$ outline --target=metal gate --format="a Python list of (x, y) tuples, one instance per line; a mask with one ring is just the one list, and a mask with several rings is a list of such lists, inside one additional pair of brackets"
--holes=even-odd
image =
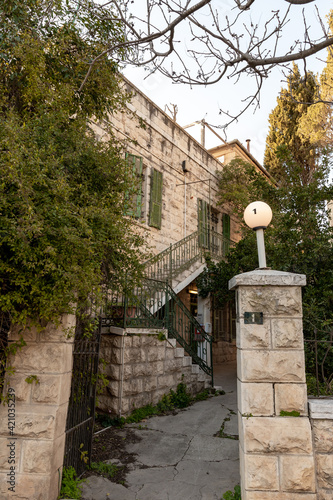
[(101, 320), (94, 331), (87, 336), (85, 333), (85, 321), (77, 319), (74, 345), (72, 378), (71, 387), (71, 392), (68, 409), (66, 428), (66, 436), (64, 462), (65, 467), (73, 466), (79, 476), (81, 475), (90, 461), (91, 455), (95, 408), (96, 391), (98, 372), (99, 352), (101, 333)]

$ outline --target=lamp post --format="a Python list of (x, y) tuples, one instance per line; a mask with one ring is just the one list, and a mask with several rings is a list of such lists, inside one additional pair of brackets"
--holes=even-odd
[(259, 268), (261, 269), (266, 268), (266, 260), (264, 240), (264, 231), (267, 227), (271, 221), (272, 217), (272, 211), (268, 204), (260, 201), (256, 201), (249, 204), (246, 208), (244, 212), (244, 219), (246, 224), (251, 228), (256, 231), (257, 242), (259, 263)]

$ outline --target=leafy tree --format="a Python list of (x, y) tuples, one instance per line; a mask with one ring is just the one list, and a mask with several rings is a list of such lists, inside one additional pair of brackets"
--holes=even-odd
[[(333, 145), (333, 136), (332, 132), (333, 128), (333, 51), (330, 47), (327, 52), (327, 58), (326, 65), (320, 77), (320, 82), (318, 94), (314, 104), (308, 108), (307, 112), (301, 119), (299, 125), (299, 132), (303, 137), (316, 144), (320, 148)], [(331, 11), (329, 18), (329, 27), (330, 33), (333, 33), (333, 11)]]
[(316, 144), (299, 132), (299, 126), (302, 119), (307, 113), (308, 109), (315, 99), (318, 87), (316, 78), (314, 74), (309, 71), (305, 77), (302, 77), (296, 64), (294, 64), (292, 74), (288, 77), (287, 88), (283, 89), (277, 99), (277, 105), (271, 113), (269, 117), (269, 122), (270, 126), (268, 135), (266, 139), (266, 146), (264, 158), (264, 165), (269, 172), (280, 182), (285, 182), (290, 175), (284, 171), (288, 165), (283, 163), (283, 159), (276, 154), (279, 147), (284, 146), (287, 148), (293, 160), (292, 165), (296, 163), (302, 168), (297, 172), (301, 177), (302, 184), (305, 185), (311, 182), (313, 173), (316, 168), (318, 162)]
[(124, 35), (119, 24), (96, 17), (89, 2), (75, 2), (60, 0), (45, 2), (41, 0), (9, 0), (1, 3), (0, 16), (2, 30), (0, 40), (0, 167), (1, 171), (0, 194), (0, 269), (1, 283), (0, 310), (14, 322), (25, 324), (28, 319), (38, 323), (56, 319), (62, 314), (72, 311), (92, 294), (98, 295), (103, 283), (107, 282), (114, 288), (124, 286), (127, 274), (137, 278), (140, 274), (142, 256), (139, 250), (142, 240), (135, 232), (130, 220), (123, 216), (125, 195), (133, 186), (133, 173), (126, 168), (123, 146), (117, 142), (109, 128), (110, 140), (100, 140), (93, 132), (94, 121), (103, 119), (106, 127), (108, 113), (123, 112), (130, 97), (123, 90), (116, 63), (107, 57), (101, 58), (91, 73), (88, 83), (81, 92), (76, 91), (90, 61), (105, 48), (105, 42), (111, 38), (121, 43)]
[[(311, 181), (304, 185), (302, 181), (302, 165), (295, 162), (286, 148), (281, 147), (278, 152), (279, 159), (286, 173), (286, 181), (278, 187), (264, 179), (261, 173), (255, 170), (253, 166), (242, 161), (232, 162), (224, 168), (220, 175), (220, 199), (222, 203), (227, 201), (233, 205), (236, 214), (241, 215), (248, 203), (258, 199), (269, 203), (273, 211), (273, 221), (265, 232), (265, 242), (268, 265), (273, 269), (283, 271), (305, 274), (307, 278), (307, 285), (303, 289), (303, 307), (305, 336), (309, 339), (313, 339), (314, 329), (318, 330), (318, 339), (328, 339), (327, 328), (333, 328), (333, 278), (332, 261), (333, 257), (332, 230), (329, 225), (325, 201), (333, 197), (333, 185), (328, 185), (329, 159), (324, 157), (312, 175)], [(226, 260), (217, 263), (207, 260), (207, 266), (204, 272), (197, 280), (200, 295), (207, 296), (209, 292), (214, 295), (215, 303), (221, 307), (227, 302), (234, 299), (234, 293), (228, 290), (228, 281), (235, 275), (253, 270), (258, 267), (256, 239), (254, 232), (243, 225), (241, 229), (243, 237), (229, 253)], [(308, 371), (314, 370), (314, 352), (310, 347), (306, 350)], [(333, 370), (332, 357), (328, 357), (325, 362), (324, 373), (328, 379)], [(237, 173), (236, 182), (231, 182), (229, 192), (228, 185), (236, 168)], [(317, 348), (324, 353), (324, 343)], [(242, 169), (244, 173), (243, 179), (241, 175)]]

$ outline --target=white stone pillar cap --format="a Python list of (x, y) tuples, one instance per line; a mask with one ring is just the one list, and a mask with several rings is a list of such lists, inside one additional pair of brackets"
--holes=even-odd
[(259, 269), (253, 271), (240, 274), (233, 277), (229, 282), (229, 290), (233, 290), (239, 286), (306, 286), (306, 276), (302, 274), (298, 274), (285, 272), (266, 269)]
[(309, 407), (310, 418), (315, 419), (329, 419), (333, 420), (333, 401), (332, 397), (327, 399), (309, 399), (308, 403)]

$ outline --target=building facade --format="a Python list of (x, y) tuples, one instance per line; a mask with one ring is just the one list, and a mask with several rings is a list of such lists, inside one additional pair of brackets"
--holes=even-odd
[[(266, 172), (249, 152), (249, 142), (246, 148), (238, 140), (223, 144), (211, 150), (207, 150), (169, 116), (159, 108), (146, 96), (129, 82), (124, 79), (125, 88), (133, 94), (129, 109), (137, 116), (137, 120), (127, 113), (109, 116), (112, 127), (118, 138), (126, 144), (126, 159), (136, 176), (140, 188), (136, 194), (129, 199), (126, 213), (131, 218), (138, 231), (143, 234), (154, 257), (147, 266), (149, 278), (167, 280), (174, 291), (208, 333), (213, 335), (214, 340), (235, 343), (234, 312), (228, 306), (222, 310), (214, 310), (210, 298), (204, 299), (198, 296), (196, 279), (202, 272), (205, 266), (204, 256), (207, 252), (215, 259), (224, 258), (232, 244), (240, 239), (240, 225), (229, 205), (218, 205), (218, 174), (231, 159), (238, 157), (250, 162), (259, 170)], [(102, 138), (105, 133), (103, 124), (95, 125), (95, 133)], [(221, 362), (225, 360), (220, 352), (214, 359)]]

